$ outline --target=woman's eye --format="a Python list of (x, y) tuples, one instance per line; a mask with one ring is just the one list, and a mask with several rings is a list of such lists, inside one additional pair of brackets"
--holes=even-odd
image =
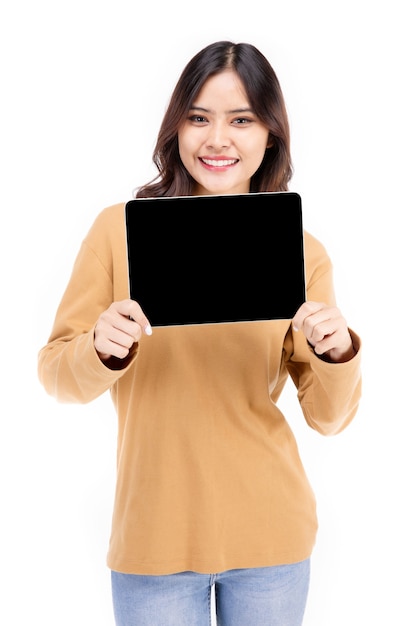
[(252, 120), (248, 118), (236, 118), (233, 122), (234, 124), (241, 125), (248, 124), (252, 122)]
[(198, 115), (191, 115), (189, 118), (190, 121), (198, 123), (203, 123), (207, 121), (207, 120), (204, 116)]

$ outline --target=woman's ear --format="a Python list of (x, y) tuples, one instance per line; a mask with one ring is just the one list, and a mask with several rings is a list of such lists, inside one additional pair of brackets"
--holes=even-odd
[(271, 135), (269, 135), (268, 140), (266, 147), (266, 148), (270, 148), (274, 145), (273, 138), (272, 140)]

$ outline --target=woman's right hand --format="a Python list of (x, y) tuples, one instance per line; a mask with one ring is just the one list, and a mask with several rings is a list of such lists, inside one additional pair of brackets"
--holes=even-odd
[(143, 333), (150, 336), (153, 332), (150, 324), (143, 312), (139, 304), (133, 300), (128, 299), (112, 303), (99, 317), (95, 327), (94, 338), (94, 345), (99, 357), (102, 361), (106, 361), (113, 356), (122, 359), (128, 355), (131, 348), (134, 343), (139, 341)]

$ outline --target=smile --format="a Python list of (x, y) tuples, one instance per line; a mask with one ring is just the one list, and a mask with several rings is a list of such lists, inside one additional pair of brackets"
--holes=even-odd
[(201, 161), (206, 165), (213, 167), (224, 167), (236, 164), (238, 161), (238, 159), (210, 159), (200, 158)]

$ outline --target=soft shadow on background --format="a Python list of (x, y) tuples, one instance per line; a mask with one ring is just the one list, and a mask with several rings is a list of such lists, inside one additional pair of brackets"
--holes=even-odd
[(82, 238), (100, 209), (131, 198), (131, 190), (155, 174), (150, 159), (159, 125), (174, 84), (188, 59), (205, 45), (220, 38), (252, 42), (269, 58), (281, 82), (290, 116), (295, 174), (290, 188), (302, 195), (305, 227), (325, 244), (334, 262), (337, 297), (348, 322), (364, 339), (364, 395), (359, 413), (347, 431), (328, 440), (311, 431), (304, 422), (291, 385), (280, 403), (296, 433), (303, 459), (317, 497), (320, 528), (313, 558), (312, 583), (304, 626), (368, 626), (381, 623), (417, 625), (415, 562), (417, 558), (416, 455), (416, 243), (417, 49), (414, 3), (401, 0), (396, 3), (359, 0), (344, 4), (324, 0), (285, 2), (259, 2), (248, 6), (218, 2), (203, 6), (181, 0), (175, 3), (93, 2), (87, 0), (64, 3), (24, 1), (2, 8), (0, 46), (2, 55), (1, 154), (2, 390), (0, 445), (1, 502), (1, 583), (0, 622), (12, 626), (38, 622), (46, 626), (113, 626), (109, 578), (105, 562), (112, 509), (115, 460), (116, 417), (107, 394), (88, 406), (59, 405), (42, 391), (36, 375), (37, 352), (47, 339), (56, 309)]

